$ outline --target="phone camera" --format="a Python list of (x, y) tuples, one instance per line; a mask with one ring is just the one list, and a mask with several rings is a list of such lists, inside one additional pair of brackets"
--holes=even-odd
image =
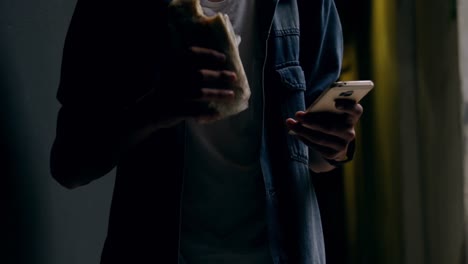
[(353, 91), (345, 91), (347, 92), (343, 92), (338, 95), (341, 97), (348, 97), (352, 95), (353, 93)]

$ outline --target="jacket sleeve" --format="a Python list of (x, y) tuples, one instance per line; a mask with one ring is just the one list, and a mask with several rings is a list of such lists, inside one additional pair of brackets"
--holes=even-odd
[[(337, 81), (341, 73), (341, 69), (343, 56), (343, 34), (340, 19), (335, 5), (334, 0), (320, 0), (316, 1), (298, 0), (298, 4), (300, 12), (301, 38), (300, 47), (300, 57), (301, 65), (304, 71), (307, 84), (305, 96), (306, 106), (311, 105), (314, 100), (327, 88), (334, 82)], [(312, 159), (319, 159), (318, 153), (309, 147), (309, 157)], [(354, 153), (354, 146), (355, 142), (353, 141), (348, 149), (348, 157), (352, 157)]]
[(159, 48), (158, 33), (154, 27), (163, 17), (161, 9), (165, 4), (161, 1), (151, 6), (142, 6), (106, 0), (97, 1), (78, 0), (66, 37), (63, 52), (61, 75), (57, 96), (61, 106), (58, 114), (56, 136), (51, 152), (50, 163), (51, 174), (62, 185), (71, 188), (86, 184), (106, 174), (115, 167), (119, 159), (122, 138), (128, 135), (137, 123), (131, 116), (135, 102), (153, 89), (157, 82)]
[(300, 47), (300, 61), (305, 74), (307, 84), (306, 97), (306, 106), (309, 106), (317, 96), (339, 78), (341, 70), (343, 51), (343, 40), (341, 24), (335, 4), (333, 0), (319, 0), (315, 1), (303, 0), (298, 0), (298, 4), (300, 12), (301, 38)]

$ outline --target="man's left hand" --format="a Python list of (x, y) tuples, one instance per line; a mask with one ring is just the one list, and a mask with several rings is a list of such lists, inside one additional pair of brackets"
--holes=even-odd
[[(300, 111), (296, 113), (294, 118), (288, 118), (286, 122), (289, 132), (297, 137), (301, 140), (308, 146), (316, 150), (322, 158), (330, 160), (341, 161), (347, 159), (346, 155), (349, 144), (355, 139), (355, 126), (359, 120), (363, 112), (362, 106), (350, 100), (336, 100), (335, 106), (338, 112), (308, 112)], [(330, 169), (323, 169), (325, 160), (320, 161), (310, 161), (322, 164), (316, 164), (318, 171), (334, 169), (332, 165)], [(310, 164), (312, 171), (315, 164)]]

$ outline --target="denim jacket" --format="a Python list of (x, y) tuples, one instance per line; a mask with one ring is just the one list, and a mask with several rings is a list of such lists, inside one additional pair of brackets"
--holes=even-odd
[[(308, 148), (300, 141), (286, 132), (285, 120), (311, 103), (317, 95), (338, 78), (340, 72), (342, 55), (342, 37), (341, 26), (333, 0), (261, 0), (259, 22), (264, 43), (263, 92), (263, 122), (261, 154), (260, 158), (266, 193), (267, 220), (269, 231), (269, 241), (274, 264), (325, 264), (324, 244), (319, 210), (308, 167), (309, 157)], [(65, 44), (62, 66), (62, 76), (57, 97), (64, 108), (74, 109), (79, 113), (91, 108), (96, 116), (99, 111), (110, 113), (113, 108), (132, 98), (136, 98), (151, 86), (162, 86), (155, 77), (163, 65), (155, 63), (165, 56), (160, 34), (153, 29), (165, 22), (163, 13), (168, 0), (123, 3), (109, 0), (95, 1), (80, 0), (75, 10)], [(178, 260), (180, 217), (180, 206), (184, 171), (183, 162), (185, 128), (183, 123), (173, 128), (161, 129), (118, 162), (107, 237), (100, 263), (163, 263), (176, 264)], [(109, 137), (103, 135), (98, 143), (111, 145)], [(102, 135), (97, 126), (89, 125), (93, 134)]]
[(268, 100), (265, 105), (265, 112), (275, 116), (265, 116), (261, 158), (267, 197), (267, 211), (271, 237), (270, 242), (275, 264), (289, 264), (306, 263), (321, 264), (325, 263), (324, 245), (319, 210), (308, 168), (309, 157), (308, 148), (294, 136), (290, 136), (280, 122), (294, 116), (295, 112), (305, 109), (325, 88), (338, 79), (341, 67), (342, 51), (342, 35), (340, 23), (333, 0), (320, 0), (316, 1), (304, 0), (270, 1), (276, 3), (271, 30), (267, 36), (267, 63), (264, 74), (264, 93)]

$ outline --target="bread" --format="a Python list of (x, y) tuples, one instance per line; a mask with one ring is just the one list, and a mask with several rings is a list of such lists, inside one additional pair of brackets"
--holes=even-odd
[(230, 88), (235, 92), (235, 100), (228, 102), (209, 102), (207, 106), (215, 110), (220, 114), (219, 118), (223, 118), (227, 116), (234, 115), (248, 108), (248, 100), (251, 94), (249, 84), (240, 58), (236, 36), (231, 23), (227, 15), (219, 13), (212, 17), (205, 16), (200, 4), (200, 0), (174, 0), (169, 4), (168, 11), (168, 20), (171, 38), (172, 46), (176, 51), (186, 49), (191, 45), (214, 49), (225, 54), (227, 58), (227, 70), (234, 71), (237, 75), (237, 79)]

